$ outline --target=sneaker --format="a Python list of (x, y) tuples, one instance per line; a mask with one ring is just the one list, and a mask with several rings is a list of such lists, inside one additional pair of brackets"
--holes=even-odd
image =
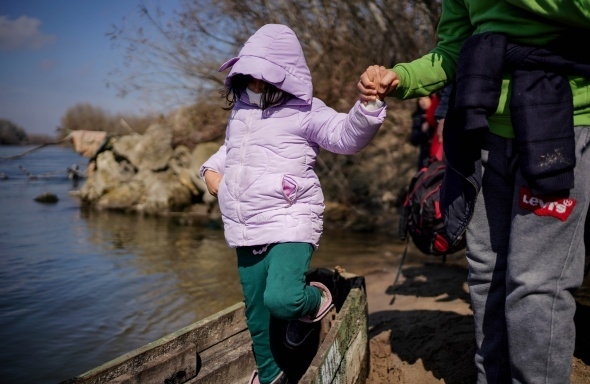
[(289, 382), (287, 377), (285, 373), (281, 371), (281, 373), (270, 383), (273, 384), (289, 384)]
[(318, 310), (314, 316), (308, 316), (295, 320), (288, 321), (285, 336), (285, 341), (288, 346), (294, 347), (298, 347), (305, 342), (306, 339), (310, 336), (317, 325), (315, 323), (320, 321), (329, 311), (333, 306), (332, 297), (328, 288), (323, 284), (316, 282), (311, 282), (310, 285), (319, 288), (321, 292), (321, 302)]
[(320, 289), (321, 295), (321, 300), (319, 308), (314, 316), (308, 315), (298, 320), (300, 321), (309, 323), (321, 321), (333, 306), (333, 302), (331, 293), (327, 287), (321, 283), (317, 282), (310, 282), (310, 286), (314, 286)]
[[(279, 375), (270, 383), (272, 384), (289, 384), (288, 381), (287, 376), (281, 371)], [(248, 383), (249, 384), (260, 384), (260, 383), (257, 370), (255, 370), (252, 374)]]
[(301, 320), (290, 320), (287, 324), (285, 335), (285, 341), (287, 345), (291, 347), (296, 348), (302, 345), (312, 333), (315, 328), (317, 328), (318, 324), (300, 321)]
[(260, 384), (259, 378), (258, 375), (258, 371), (256, 370), (254, 370), (249, 380), (248, 384)]

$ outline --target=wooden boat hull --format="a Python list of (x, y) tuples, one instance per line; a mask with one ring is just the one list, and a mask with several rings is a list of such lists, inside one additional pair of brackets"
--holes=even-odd
[[(121, 384), (150, 383), (169, 384), (211, 384), (246, 383), (256, 365), (251, 348), (251, 341), (245, 320), (243, 303), (238, 303), (218, 313), (161, 338), (78, 376), (62, 382), (62, 384), (99, 384), (106, 383)], [(321, 384), (336, 383), (357, 384), (364, 383), (368, 375), (369, 355), (367, 328), (368, 311), (364, 278), (344, 272), (337, 272), (322, 267), (308, 272), (308, 279), (322, 282), (334, 292), (335, 308), (317, 326), (317, 331), (305, 344), (295, 350), (288, 347), (281, 341), (286, 321), (272, 318), (271, 331), (274, 341), (272, 347), (278, 363), (287, 374), (291, 382)]]

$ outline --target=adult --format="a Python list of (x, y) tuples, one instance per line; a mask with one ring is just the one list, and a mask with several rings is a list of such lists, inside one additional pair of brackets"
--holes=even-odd
[(555, 0), (443, 0), (437, 46), (428, 54), (409, 63), (396, 64), (391, 70), (378, 66), (369, 67), (357, 85), (362, 101), (369, 101), (390, 93), (401, 100), (434, 93), (455, 79), (445, 121), (443, 146), (447, 163), (441, 201), (447, 232), (456, 240), (466, 233), (469, 269), (468, 282), (474, 315), (477, 350), (475, 358), (479, 383), (569, 383), (575, 339), (574, 315), (576, 307), (572, 293), (582, 284), (584, 267), (584, 226), (590, 199), (590, 76), (588, 50), (571, 43), (586, 40), (590, 34), (590, 0), (559, 1)]
[(443, 90), (439, 92), (439, 103), (435, 111), (434, 116), (437, 122), (437, 127), (435, 136), (433, 137), (433, 141), (431, 147), (431, 151), (432, 155), (440, 159), (444, 158), (443, 157), (443, 130), (445, 118), (448, 110), (448, 104), (450, 96), (452, 89), (452, 84), (448, 84)]
[(433, 151), (434, 139), (437, 132), (437, 121), (435, 117), (435, 113), (439, 104), (439, 98), (437, 94), (420, 97), (416, 100), (416, 107), (412, 115), (412, 124), (410, 138), (410, 143), (419, 148), (417, 167), (419, 170), (426, 165)]

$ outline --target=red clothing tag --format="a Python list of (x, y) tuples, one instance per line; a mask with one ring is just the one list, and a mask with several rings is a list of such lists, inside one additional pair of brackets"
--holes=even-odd
[(576, 203), (576, 199), (564, 198), (559, 198), (548, 196), (533, 196), (529, 188), (520, 187), (520, 194), (519, 207), (530, 211), (539, 216), (552, 216), (562, 221), (566, 221), (573, 210)]

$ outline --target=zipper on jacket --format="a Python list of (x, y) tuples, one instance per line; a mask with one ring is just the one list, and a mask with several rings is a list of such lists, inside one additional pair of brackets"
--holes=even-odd
[[(252, 109), (248, 118), (246, 125), (246, 130), (240, 146), (239, 162), (238, 171), (236, 177), (236, 186), (237, 208), (237, 216), (240, 222), (240, 223), (244, 224), (244, 222), (241, 211), (241, 196), (240, 185), (241, 175), (245, 157), (245, 149), (249, 136), (251, 126), (254, 114), (256, 110)], [(245, 228), (243, 225), (243, 237), (245, 237)]]

